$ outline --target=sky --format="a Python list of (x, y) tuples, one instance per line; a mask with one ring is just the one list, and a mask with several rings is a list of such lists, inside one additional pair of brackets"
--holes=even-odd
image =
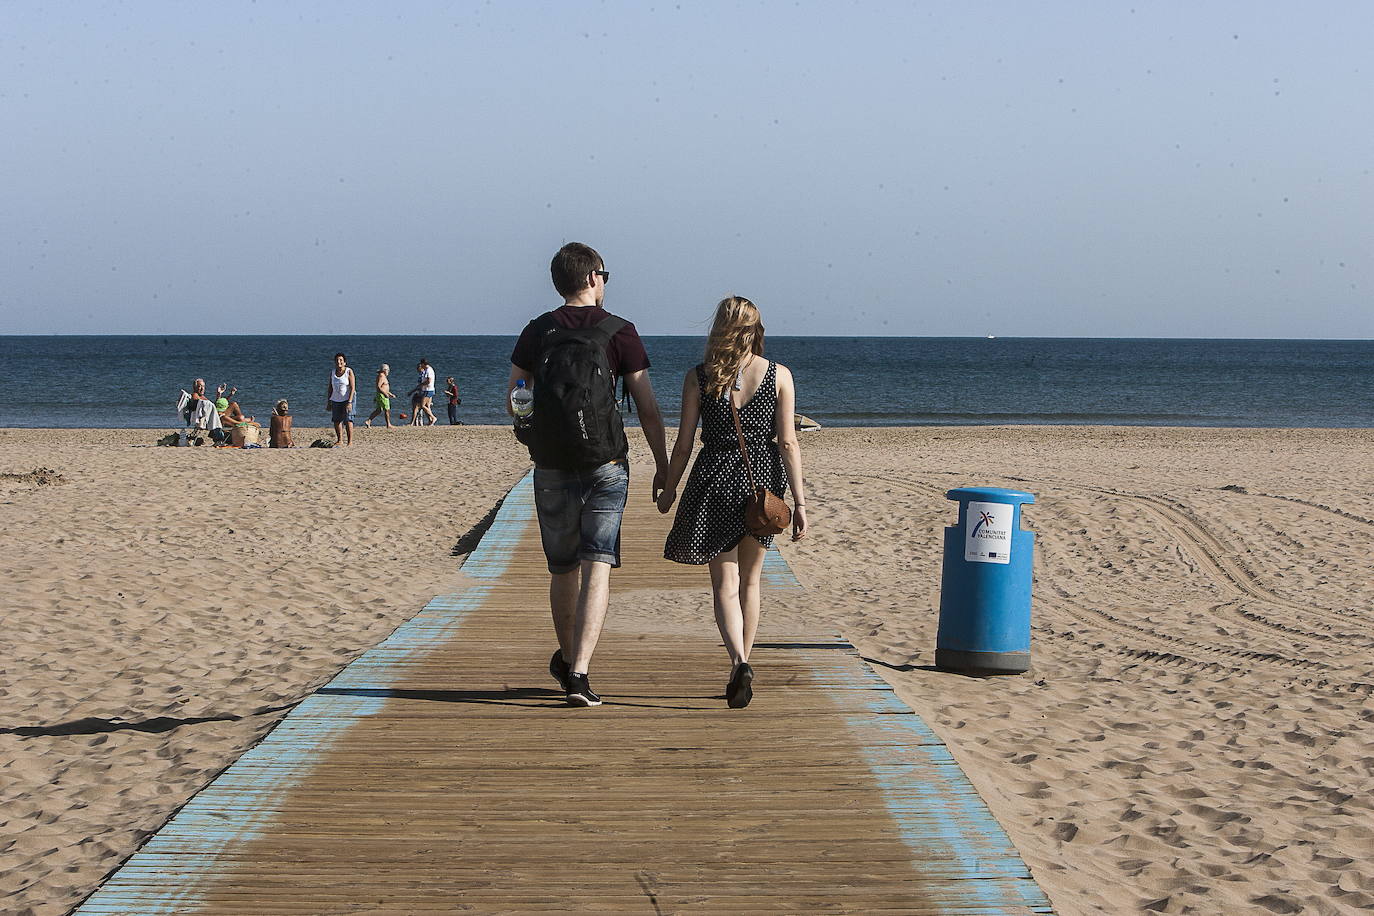
[(940, 3), (662, 2), (34, 2), (0, 1), (0, 333), (324, 333), (507, 334), (556, 304), (547, 262), (566, 240), (597, 247), (612, 274), (606, 304), (648, 334), (702, 334), (719, 298), (735, 292), (758, 302), (771, 334), (831, 335), (1374, 338), (1374, 5), (1364, 2), (944, 2)]

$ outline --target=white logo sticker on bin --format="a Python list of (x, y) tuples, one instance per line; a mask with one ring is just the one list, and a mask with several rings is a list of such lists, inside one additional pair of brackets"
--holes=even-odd
[(970, 502), (967, 508), (965, 550), (964, 559), (968, 561), (1005, 564), (1009, 563), (1012, 539), (1012, 521), (1016, 507), (1004, 503)]

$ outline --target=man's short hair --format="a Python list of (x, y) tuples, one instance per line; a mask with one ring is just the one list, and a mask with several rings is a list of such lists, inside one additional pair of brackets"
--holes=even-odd
[(565, 244), (555, 255), (551, 264), (551, 273), (553, 284), (558, 293), (566, 298), (577, 294), (589, 285), (588, 277), (593, 271), (604, 269), (604, 262), (600, 255), (590, 246), (576, 242)]

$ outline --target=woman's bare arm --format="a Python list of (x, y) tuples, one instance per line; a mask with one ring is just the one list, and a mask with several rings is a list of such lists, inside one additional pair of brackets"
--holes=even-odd
[(777, 395), (777, 406), (775, 420), (775, 431), (781, 456), (786, 470), (795, 505), (793, 516), (792, 540), (799, 540), (805, 536), (807, 527), (805, 507), (805, 490), (803, 478), (801, 454), (795, 426), (795, 394), (792, 374), (785, 366), (778, 364), (776, 373)]
[(684, 381), (681, 402), (681, 413), (679, 427), (665, 479), (665, 486), (658, 499), (658, 505), (660, 513), (667, 513), (676, 499), (676, 490), (693, 451), (695, 430), (700, 416), (700, 394), (695, 369), (688, 371)]

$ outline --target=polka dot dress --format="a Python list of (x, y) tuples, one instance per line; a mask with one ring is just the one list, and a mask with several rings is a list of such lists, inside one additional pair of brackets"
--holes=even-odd
[[(745, 501), (749, 494), (749, 483), (728, 401), (729, 391), (714, 399), (706, 396), (704, 368), (696, 366), (701, 400), (702, 449), (695, 460), (677, 508), (675, 520), (664, 547), (664, 557), (677, 563), (703, 565), (721, 553), (733, 549), (746, 534), (743, 517)], [(777, 405), (776, 363), (770, 361), (762, 382), (749, 402), (739, 407), (740, 419), (757, 482), (781, 497), (786, 493), (787, 479), (775, 439), (775, 417)], [(773, 536), (755, 537), (763, 546), (771, 546)]]

